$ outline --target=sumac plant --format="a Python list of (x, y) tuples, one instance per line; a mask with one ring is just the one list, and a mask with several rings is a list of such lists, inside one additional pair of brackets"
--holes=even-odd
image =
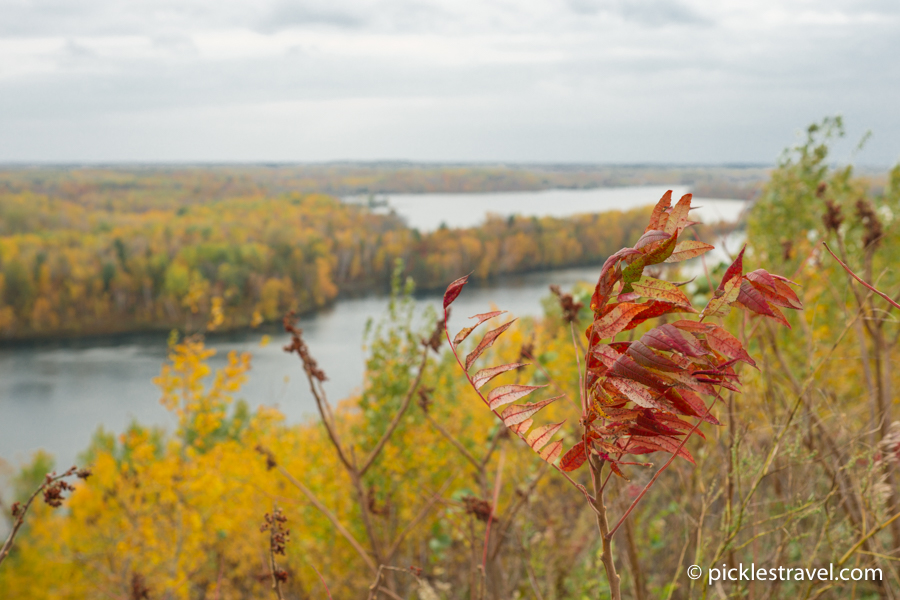
[[(706, 306), (698, 313), (680, 285), (643, 274), (646, 267), (662, 263), (675, 263), (700, 256), (713, 248), (712, 244), (682, 239), (686, 229), (695, 224), (689, 217), (691, 194), (684, 196), (672, 207), (672, 191), (667, 192), (653, 210), (648, 227), (632, 248), (624, 248), (608, 258), (603, 266), (591, 300), (593, 321), (586, 331), (587, 344), (578, 344), (581, 406), (580, 440), (566, 450), (561, 440), (552, 440), (564, 422), (536, 426), (534, 416), (562, 395), (531, 403), (517, 402), (544, 386), (501, 385), (487, 391), (485, 387), (495, 376), (529, 365), (522, 363), (503, 364), (470, 372), (478, 359), (513, 324), (512, 320), (486, 333), (474, 349), (463, 358), (459, 347), (479, 325), (503, 313), (499, 311), (475, 315), (475, 324), (460, 331), (452, 340), (446, 325), (450, 307), (467, 283), (468, 275), (450, 283), (443, 298), (445, 331), (450, 347), (473, 389), (498, 419), (581, 492), (594, 510), (602, 544), (602, 557), (613, 600), (620, 599), (619, 580), (612, 557), (611, 541), (617, 530), (675, 457), (695, 462), (685, 445), (703, 422), (719, 424), (712, 411), (723, 390), (739, 391), (738, 361), (757, 366), (736, 336), (709, 319), (726, 316), (733, 306), (789, 326), (780, 309), (800, 309), (802, 305), (789, 280), (761, 269), (743, 274), (743, 250), (731, 264)], [(651, 466), (633, 457), (659, 453), (670, 455), (615, 524), (610, 528), (602, 495), (611, 473), (624, 478), (623, 465)], [(569, 475), (587, 463), (593, 486), (592, 493)], [(621, 335), (652, 319), (664, 321), (637, 337), (634, 333)], [(698, 316), (682, 320), (677, 314)]]

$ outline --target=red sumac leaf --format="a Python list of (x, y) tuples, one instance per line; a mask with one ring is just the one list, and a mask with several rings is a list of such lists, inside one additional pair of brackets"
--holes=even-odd
[(663, 391), (669, 387), (671, 387), (654, 375), (647, 369), (638, 364), (634, 359), (627, 355), (620, 355), (613, 365), (609, 368), (608, 373), (609, 376), (635, 381), (657, 391)]
[(664, 229), (667, 233), (675, 235), (680, 234), (684, 227), (688, 222), (688, 215), (692, 198), (692, 194), (685, 194), (672, 209), (670, 213)]
[(680, 306), (669, 303), (656, 300), (653, 300), (645, 304), (647, 308), (634, 318), (625, 329), (626, 331), (634, 328), (646, 321), (666, 314), (675, 313), (696, 313), (697, 311), (691, 306)]
[[(672, 428), (687, 432), (693, 429), (694, 425), (668, 413), (659, 412), (655, 414), (656, 418), (661, 421), (667, 426)], [(699, 427), (694, 431), (694, 435), (698, 435), (702, 438), (707, 439)]]
[(476, 389), (480, 389), (482, 386), (495, 377), (505, 372), (523, 367), (529, 365), (526, 363), (513, 363), (479, 370), (472, 378), (472, 384)]
[(550, 404), (563, 397), (562, 395), (535, 403), (517, 404), (508, 406), (500, 416), (505, 426), (510, 427), (529, 419), (540, 410)]
[(768, 316), (775, 316), (762, 293), (750, 282), (742, 279), (737, 299), (740, 304), (753, 312)]
[(683, 371), (681, 367), (669, 359), (653, 350), (639, 340), (630, 344), (627, 353), (639, 364), (645, 367), (667, 372), (678, 372)]
[(721, 424), (711, 413), (707, 414), (707, 406), (697, 394), (687, 390), (677, 390), (671, 389), (666, 392), (666, 397), (678, 411), (685, 415), (699, 417), (715, 425)]
[(795, 309), (802, 309), (802, 303), (799, 299), (794, 291), (784, 282), (772, 275), (761, 269), (750, 273), (745, 276), (752, 284), (765, 298), (769, 303), (786, 308)]
[(656, 396), (646, 388), (632, 381), (616, 377), (611, 377), (607, 379), (606, 385), (613, 387), (617, 391), (642, 408), (652, 408), (665, 410), (664, 405), (657, 401)]
[(537, 386), (529, 386), (513, 384), (496, 387), (490, 392), (487, 399), (491, 410), (495, 410), (500, 407), (518, 400), (538, 389), (545, 387), (547, 385)]
[(443, 308), (446, 309), (458, 296), (467, 282), (468, 280), (468, 274), (452, 282), (446, 289), (443, 300)]
[(453, 341), (453, 346), (456, 347), (469, 336), (472, 331), (486, 321), (490, 319), (505, 313), (507, 311), (493, 311), (493, 312), (475, 315), (470, 319), (478, 319), (476, 324), (462, 329), (455, 337)]
[(697, 358), (706, 354), (709, 354), (690, 333), (683, 332), (669, 324), (663, 324), (645, 333), (640, 339), (643, 343), (652, 348), (665, 351), (676, 351), (690, 357)]
[(706, 332), (706, 341), (712, 349), (729, 358), (741, 360), (752, 366), (756, 367), (756, 363), (743, 347), (740, 341), (734, 336), (724, 329), (716, 325), (711, 325), (710, 329)]
[(524, 436), (533, 423), (533, 419), (527, 419), (519, 423), (510, 427), (510, 430), (515, 433)]
[(649, 230), (642, 235), (634, 246), (634, 249), (637, 250), (652, 243), (667, 239), (671, 237), (671, 234), (664, 231), (656, 230)]
[(543, 460), (550, 464), (552, 464), (560, 456), (562, 449), (562, 441), (555, 441), (549, 445), (540, 452), (539, 455)]
[(679, 448), (681, 441), (680, 439), (674, 439), (661, 436), (651, 438), (643, 436), (632, 436), (630, 439), (626, 448), (626, 452), (632, 454), (646, 454), (658, 451), (666, 452), (670, 454), (676, 454), (695, 464), (693, 457), (684, 447)]
[(634, 291), (644, 297), (662, 301), (679, 306), (691, 308), (691, 302), (682, 290), (673, 283), (649, 277), (641, 277), (640, 280), (632, 283), (632, 287)]
[(587, 454), (585, 451), (584, 441), (581, 441), (570, 449), (561, 459), (559, 466), (562, 471), (570, 472), (576, 470), (586, 462)]
[(496, 339), (512, 325), (515, 321), (515, 318), (512, 321), (508, 322), (493, 330), (489, 331), (478, 345), (466, 358), (465, 369), (468, 370), (477, 358), (488, 348), (494, 343)]
[(707, 305), (700, 314), (700, 318), (727, 315), (731, 307), (737, 300), (740, 290), (740, 285), (743, 278), (731, 278), (724, 286), (721, 290), (717, 290), (709, 301)]
[(654, 244), (647, 247), (648, 252), (638, 257), (622, 271), (622, 279), (625, 284), (621, 292), (627, 293), (632, 291), (632, 283), (639, 280), (641, 277), (644, 267), (657, 264), (665, 261), (672, 253), (677, 243), (677, 235), (672, 235), (670, 238), (658, 244)]
[(734, 262), (729, 266), (724, 275), (722, 280), (716, 290), (725, 290), (725, 285), (735, 278), (740, 279), (742, 276), (742, 261), (746, 246), (746, 244), (741, 250)]
[(666, 210), (671, 206), (672, 196), (672, 190), (668, 190), (661, 198), (655, 206), (652, 212), (648, 226), (645, 230), (645, 234), (648, 231), (661, 229), (659, 225), (660, 218), (664, 215)]
[(616, 305), (607, 313), (593, 323), (592, 328), (593, 335), (600, 339), (609, 338), (624, 330), (627, 327), (631, 320), (648, 307), (644, 304), (622, 303)]
[(530, 432), (526, 437), (526, 441), (533, 450), (538, 451), (549, 442), (553, 435), (561, 428), (565, 421), (557, 423), (546, 425), (540, 427)]
[(715, 248), (713, 245), (707, 244), (699, 241), (687, 240), (678, 243), (675, 247), (672, 253), (665, 261), (667, 263), (674, 263), (698, 257)]

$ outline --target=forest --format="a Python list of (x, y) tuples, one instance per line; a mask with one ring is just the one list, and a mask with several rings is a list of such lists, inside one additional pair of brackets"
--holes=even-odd
[[(657, 208), (568, 219), (494, 219), (477, 229), (419, 234), (389, 216), (378, 217), (319, 193), (249, 194), (158, 206), (152, 194), (83, 192), (61, 198), (47, 189), (7, 184), (3, 222), (3, 330), (8, 337), (104, 330), (121, 320), (129, 327), (175, 327), (157, 382), (162, 403), (178, 420), (175, 432), (135, 424), (123, 432), (97, 432), (72, 471), (41, 453), (12, 477), (12, 498), (0, 508), (13, 533), (0, 550), (0, 598), (242, 599), (247, 598), (487, 599), (900, 598), (900, 425), (896, 405), (900, 280), (900, 164), (876, 180), (831, 162), (830, 148), (844, 134), (840, 119), (825, 119), (784, 154), (762, 184), (744, 224), (748, 246), (723, 266), (704, 262), (714, 232), (689, 221), (690, 198), (663, 198)], [(319, 417), (291, 425), (273, 408), (250, 411), (240, 397), (253, 356), (231, 353), (226, 366), (212, 373), (202, 331), (283, 317), (297, 374), (310, 384)], [(329, 380), (288, 311), (312, 309), (346, 293), (388, 285), (392, 297), (387, 312), (370, 333), (363, 391), (356, 397), (328, 399)], [(462, 332), (450, 331), (447, 318), (471, 271), (473, 280), (522, 269), (596, 264), (598, 280), (549, 292), (544, 317), (517, 319), (486, 307)], [(766, 569), (791, 567), (795, 576), (778, 580), (723, 580), (720, 569), (751, 565)], [(444, 314), (421, 313), (412, 294), (416, 287), (445, 288)], [(821, 568), (852, 574), (844, 581), (804, 575)], [(682, 260), (702, 261), (693, 281), (677, 263)], [(545, 400), (515, 404), (531, 392)]]
[[(493, 218), (478, 228), (420, 233), (390, 214), (382, 215), (322, 193), (298, 191), (319, 186), (332, 193), (352, 191), (491, 191), (496, 184), (522, 190), (562, 183), (581, 184), (657, 180), (662, 175), (650, 170), (639, 180), (628, 173), (606, 180), (580, 172), (545, 173), (506, 169), (319, 169), (308, 173), (301, 169), (189, 169), (180, 170), (21, 170), (0, 172), (0, 340), (183, 328), (190, 331), (239, 328), (274, 321), (287, 311), (308, 312), (332, 302), (336, 296), (386, 290), (394, 262), (400, 258), (420, 289), (435, 289), (462, 272), (474, 271), (481, 280), (524, 271), (596, 264), (625, 244), (643, 225), (647, 211), (613, 212), (570, 218)], [(731, 180), (714, 170), (700, 179), (726, 184)], [(752, 179), (756, 170), (740, 176)]]

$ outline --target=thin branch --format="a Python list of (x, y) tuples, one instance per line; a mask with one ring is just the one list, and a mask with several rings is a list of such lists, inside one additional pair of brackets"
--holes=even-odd
[(329, 519), (338, 531), (352, 546), (366, 563), (373, 572), (377, 572), (378, 568), (376, 564), (366, 551), (350, 532), (330, 510), (316, 497), (314, 493), (292, 475), (282, 465), (276, 465), (279, 472), (291, 483), (301, 491), (313, 505)]
[[(56, 476), (52, 474), (46, 476), (44, 481), (38, 487), (24, 504), (19, 506), (13, 505), (13, 511), (14, 521), (12, 529), (7, 538), (0, 551), (0, 565), (4, 561), (10, 552), (17, 534), (24, 523), (25, 516), (30, 507), (37, 496), (50, 486), (68, 477), (80, 472), (73, 466), (63, 474)], [(87, 475), (77, 475), (81, 478), (86, 478), (90, 473), (86, 471)], [(72, 490), (71, 486), (62, 488)], [(64, 482), (60, 486), (68, 486)], [(58, 504), (51, 504), (51, 506), (58, 506)]]
[(697, 422), (684, 438), (680, 444), (667, 461), (654, 475), (614, 526), (607, 535), (607, 539), (611, 539), (620, 527), (642, 499), (646, 493), (664, 471), (668, 468), (678, 455), (690, 438), (709, 415), (712, 409), (719, 400), (721, 400), (721, 396), (718, 394), (712, 403), (708, 406), (705, 414), (698, 418)]
[(482, 467), (481, 463), (466, 449), (464, 445), (460, 442), (433, 418), (428, 411), (423, 410), (426, 418), (436, 430), (448, 440), (476, 469), (480, 470)]
[(319, 571), (315, 566), (312, 566), (322, 582), (323, 586), (325, 587), (326, 593), (329, 599), (329, 600), (333, 600), (332, 597), (331, 593), (326, 581), (322, 575)]
[(838, 562), (838, 566), (843, 565), (856, 551), (860, 547), (869, 539), (899, 518), (900, 518), (900, 513), (898, 513), (872, 530), (864, 536), (846, 552)]
[(487, 522), (485, 534), (482, 565), (482, 569), (486, 569), (486, 564), (491, 526), (496, 512), (496, 508), (499, 497), (499, 493), (505, 456), (505, 447), (501, 450), (494, 487), (490, 514)]
[(886, 294), (878, 290), (858, 276), (842, 261), (836, 256), (826, 242), (822, 243), (828, 251), (844, 270), (866, 288), (880, 296), (895, 308), (900, 309), (900, 305), (889, 296)]
[(410, 404), (411, 400), (421, 381), (427, 361), (429, 346), (425, 345), (423, 350), (421, 359), (416, 377), (409, 389), (400, 408), (392, 421), (369, 455), (364, 461), (358, 472), (360, 477), (364, 475), (372, 465), (387, 442), (397, 428)]
[(389, 549), (386, 554), (386, 560), (390, 561), (399, 548), (405, 538), (427, 515), (435, 504), (441, 499), (443, 494), (457, 475), (453, 474), (448, 478), (437, 493), (422, 507), (418, 513), (406, 526), (397, 537)]

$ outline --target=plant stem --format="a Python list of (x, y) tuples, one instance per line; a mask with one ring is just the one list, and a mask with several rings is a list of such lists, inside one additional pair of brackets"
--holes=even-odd
[(595, 494), (594, 504), (597, 523), (600, 534), (602, 546), (601, 560), (607, 575), (610, 592), (611, 600), (621, 600), (620, 583), (620, 577), (616, 571), (612, 550), (612, 544), (606, 510), (603, 498), (603, 491), (601, 485), (601, 472), (602, 466), (594, 456), (589, 459)]

